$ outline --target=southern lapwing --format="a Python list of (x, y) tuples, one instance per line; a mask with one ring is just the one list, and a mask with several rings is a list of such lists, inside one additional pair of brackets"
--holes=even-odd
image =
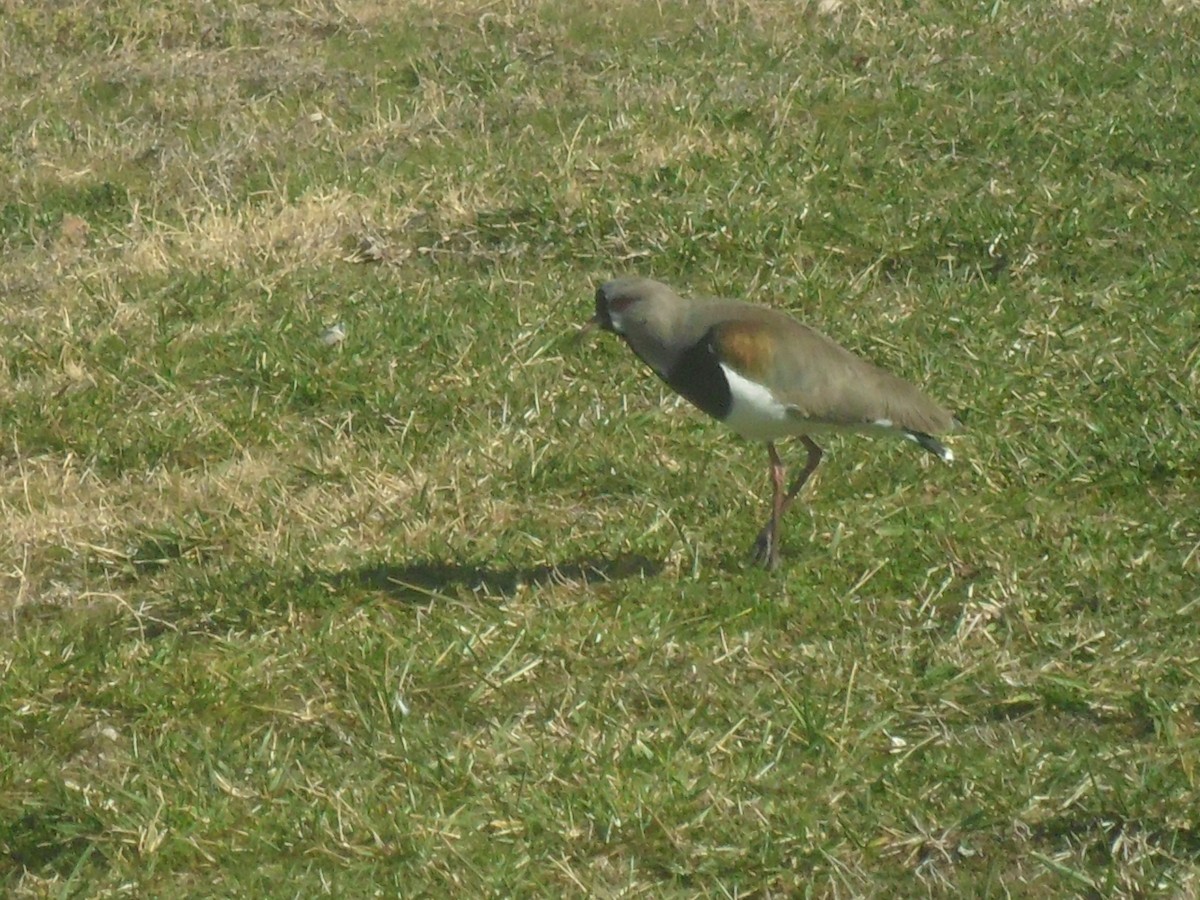
[[(620, 335), (638, 357), (679, 394), (747, 439), (766, 442), (773, 488), (771, 515), (752, 548), (755, 560), (774, 570), (778, 565), (782, 516), (819, 464), (823, 452), (811, 435), (836, 430), (896, 436), (913, 442), (949, 463), (954, 453), (933, 436), (961, 427), (955, 416), (911, 384), (862, 359), (781, 311), (738, 301), (683, 299), (665, 284), (645, 278), (625, 277), (603, 283), (595, 292), (595, 315), (584, 329), (600, 328)], [(798, 436), (807, 449), (807, 464), (786, 490), (784, 467), (774, 442), (786, 436)]]

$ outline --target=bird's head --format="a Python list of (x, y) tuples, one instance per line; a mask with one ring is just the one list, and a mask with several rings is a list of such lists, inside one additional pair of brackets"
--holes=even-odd
[(585, 326), (585, 332), (598, 328), (626, 337), (648, 331), (658, 332), (668, 325), (668, 320), (676, 311), (681, 299), (668, 286), (650, 279), (635, 277), (624, 277), (611, 280), (600, 285), (595, 291), (595, 314)]
[(664, 378), (673, 367), (679, 355), (688, 345), (682, 330), (688, 304), (667, 285), (646, 278), (624, 277), (611, 280), (599, 286), (595, 293), (595, 314), (580, 332), (581, 336), (597, 328), (619, 335), (633, 351), (657, 373)]

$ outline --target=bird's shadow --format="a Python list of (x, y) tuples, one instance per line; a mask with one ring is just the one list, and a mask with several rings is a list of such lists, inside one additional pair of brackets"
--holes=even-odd
[(321, 579), (333, 587), (353, 587), (382, 593), (396, 601), (415, 604), (425, 604), (441, 599), (461, 599), (464, 591), (478, 597), (511, 597), (523, 588), (541, 588), (565, 585), (579, 586), (655, 576), (663, 570), (664, 563), (636, 554), (627, 554), (610, 559), (588, 558), (557, 564), (545, 564), (527, 567), (466, 564), (447, 560), (429, 559), (400, 564), (378, 563), (341, 571)]

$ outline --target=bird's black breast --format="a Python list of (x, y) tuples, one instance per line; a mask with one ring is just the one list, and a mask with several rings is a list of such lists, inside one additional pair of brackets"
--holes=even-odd
[(729, 414), (732, 404), (732, 395), (725, 373), (721, 368), (715, 345), (713, 332), (709, 331), (703, 338), (680, 355), (672, 369), (663, 377), (668, 385), (704, 412), (723, 421)]

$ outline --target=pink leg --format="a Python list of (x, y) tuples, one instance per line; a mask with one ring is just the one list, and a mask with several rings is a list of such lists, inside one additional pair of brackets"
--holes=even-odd
[(780, 523), (787, 499), (784, 490), (785, 468), (773, 442), (767, 442), (773, 492), (771, 518), (757, 537), (753, 553), (756, 562), (763, 563), (769, 570), (774, 570), (779, 565), (779, 543)]
[(823, 455), (822, 449), (807, 435), (802, 435), (801, 440), (807, 448), (808, 453), (805, 467), (797, 477), (788, 491), (783, 504), (784, 512), (789, 507), (808, 479), (818, 467)]
[(773, 490), (771, 518), (758, 535), (753, 550), (754, 559), (772, 571), (779, 566), (779, 549), (782, 517), (819, 464), (824, 452), (808, 435), (802, 435), (801, 439), (808, 451), (806, 464), (785, 494), (784, 489), (785, 472), (783, 463), (773, 443), (767, 442)]

